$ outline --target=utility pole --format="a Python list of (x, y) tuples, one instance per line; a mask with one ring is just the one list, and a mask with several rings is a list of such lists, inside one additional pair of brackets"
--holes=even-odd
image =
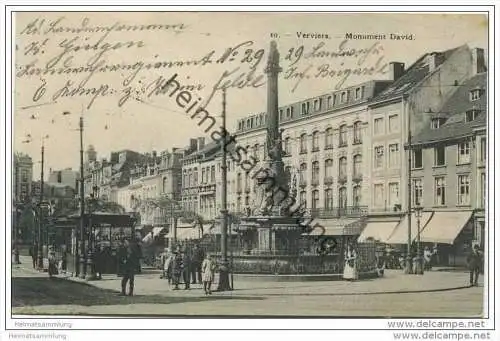
[(224, 87), (222, 94), (222, 122), (223, 140), (221, 144), (222, 160), (221, 170), (222, 172), (222, 179), (221, 202), (222, 206), (221, 213), (221, 254), (222, 258), (219, 275), (219, 281), (217, 291), (228, 291), (232, 290), (229, 278), (229, 264), (227, 254), (227, 239), (228, 229), (227, 222), (228, 224), (227, 195), (227, 162), (226, 141), (227, 137), (226, 124), (226, 90)]
[(43, 265), (43, 248), (44, 240), (43, 242), (44, 220), (43, 208), (44, 192), (44, 138), (42, 138), (41, 155), (41, 178), (40, 182), (41, 186), (40, 190), (39, 211), (39, 218), (38, 241), (38, 253), (37, 266), (39, 270), (43, 270), (44, 266)]
[(80, 262), (80, 266), (79, 277), (85, 280), (86, 272), (85, 246), (85, 209), (84, 186), (84, 177), (83, 138), (83, 116), (81, 116), (79, 121), (80, 141)]
[(407, 126), (408, 134), (408, 167), (407, 200), (408, 238), (406, 266), (405, 270), (405, 274), (412, 274), (412, 268), (411, 245), (412, 241), (411, 222), (412, 200), (412, 193), (411, 195), (412, 187), (412, 156), (411, 133), (411, 118), (409, 114), (406, 109), (406, 100), (403, 96), (403, 109), (405, 114), (406, 112), (408, 119), (408, 128)]

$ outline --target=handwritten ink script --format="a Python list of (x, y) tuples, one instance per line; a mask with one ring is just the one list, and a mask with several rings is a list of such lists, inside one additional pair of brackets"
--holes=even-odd
[[(164, 83), (172, 69), (183, 69), (191, 83), (185, 86), (203, 93), (204, 106), (208, 105), (219, 91), (230, 88), (239, 89), (263, 87), (266, 83), (265, 67), (267, 55), (267, 43), (247, 40), (221, 48), (214, 48), (204, 52), (195, 46), (188, 51), (188, 56), (175, 55), (175, 45), (179, 44), (192, 26), (184, 23), (134, 23), (115, 21), (105, 24), (86, 17), (75, 21), (62, 16), (54, 19), (36, 17), (19, 29), (16, 45), (16, 78), (29, 80), (36, 88), (30, 98), (33, 105), (75, 99), (83, 99), (88, 110), (101, 98), (116, 99), (117, 107), (123, 107), (132, 99), (139, 102), (166, 94)], [(384, 49), (379, 41), (361, 47), (359, 41), (315, 41), (312, 46), (281, 44), (282, 79), (289, 83), (291, 93), (304, 84), (322, 79), (331, 79), (336, 90), (342, 88), (350, 78), (356, 77), (381, 75), (387, 72), (388, 64), (385, 60)], [(194, 77), (207, 69), (211, 70), (209, 79)], [(160, 41), (164, 41), (173, 47), (165, 49)]]

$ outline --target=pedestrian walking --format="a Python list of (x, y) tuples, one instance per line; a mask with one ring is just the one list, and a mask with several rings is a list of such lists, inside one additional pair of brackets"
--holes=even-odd
[(32, 259), (32, 263), (33, 269), (36, 269), (37, 267), (37, 260), (38, 248), (36, 244), (34, 242), (34, 244), (30, 246), (29, 251), (29, 255), (30, 255)]
[(172, 276), (174, 286), (173, 290), (178, 290), (179, 288), (180, 279), (182, 275), (183, 271), (183, 258), (180, 252), (180, 250), (176, 250), (174, 253), (172, 267)]
[(423, 253), (424, 263), (424, 270), (429, 271), (427, 270), (431, 270), (432, 266), (432, 253), (429, 247), (426, 246)]
[(470, 286), (478, 286), (478, 279), (479, 275), (483, 262), (483, 255), (481, 251), (480, 252), (479, 247), (476, 243), (467, 257), (467, 262), (470, 274)]
[(202, 264), (205, 258), (204, 252), (202, 248), (197, 244), (196, 243), (193, 250), (193, 254), (191, 270), (192, 284), (201, 283), (202, 281)]
[(121, 277), (124, 273), (124, 266), (126, 259), (127, 253), (127, 249), (125, 245), (125, 241), (124, 240), (120, 240), (118, 245), (116, 257), (117, 261), (117, 276)]
[(352, 244), (349, 244), (345, 253), (345, 263), (343, 275), (343, 278), (347, 280), (353, 281), (357, 279), (358, 278), (357, 265), (357, 253), (354, 248)]
[(187, 248), (185, 248), (182, 257), (182, 264), (183, 266), (182, 273), (184, 284), (185, 285), (184, 290), (189, 290), (190, 288), (191, 267), (192, 267), (191, 263), (191, 259), (190, 250)]
[(206, 258), (204, 260), (201, 265), (202, 273), (203, 288), (206, 295), (210, 295), (212, 294), (211, 290), (211, 286), (214, 279), (214, 275), (216, 267), (216, 263), (215, 262), (212, 258), (210, 254), (207, 254)]
[(50, 278), (54, 277), (53, 276), (58, 274), (57, 263), (55, 251), (53, 248), (54, 247), (49, 247), (48, 254), (48, 273)]
[(121, 283), (121, 291), (120, 295), (123, 296), (127, 295), (126, 291), (127, 283), (128, 281), (129, 285), (129, 290), (128, 295), (133, 296), (135, 281), (135, 275), (137, 271), (138, 267), (137, 263), (139, 262), (139, 253), (137, 241), (134, 240), (130, 242), (125, 241), (125, 245), (127, 249), (127, 253), (124, 264), (123, 269), (123, 277)]

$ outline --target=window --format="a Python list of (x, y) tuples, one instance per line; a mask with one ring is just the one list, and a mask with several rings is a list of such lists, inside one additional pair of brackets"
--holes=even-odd
[(345, 178), (347, 175), (347, 158), (345, 157), (341, 157), (339, 160), (339, 177), (341, 178)]
[(306, 191), (301, 191), (299, 195), (299, 197), (300, 205), (305, 208), (306, 206), (307, 208), (307, 195)]
[(439, 146), (441, 147), (435, 147), (434, 150), (434, 166), (444, 166), (445, 164), (445, 147), (443, 146)]
[(286, 118), (289, 119), (293, 117), (294, 108), (292, 107), (288, 107), (286, 110)]
[(206, 179), (206, 172), (205, 168), (202, 168), (202, 176), (201, 183), (203, 184), (207, 182)]
[(331, 159), (327, 159), (325, 162), (325, 179), (328, 178), (333, 178), (333, 160)]
[(470, 176), (468, 175), (459, 175), (458, 178), (458, 200), (457, 204), (460, 205), (469, 205), (470, 203)]
[[(21, 172), (21, 182), (28, 182), (28, 171), (26, 169), (22, 169)], [(60, 176), (61, 172), (58, 172), (58, 180), (57, 182), (61, 183)]]
[(312, 163), (312, 181), (317, 183), (319, 180), (320, 166), (318, 161), (316, 161)]
[(313, 146), (312, 147), (312, 151), (319, 151), (319, 133), (318, 131), (314, 131), (312, 135), (312, 142)]
[(481, 162), (485, 162), (487, 158), (487, 150), (486, 137), (482, 137), (480, 141), (480, 160)]
[(346, 208), (347, 206), (347, 190), (345, 187), (341, 187), (340, 189), (339, 187), (339, 208)]
[(327, 108), (331, 108), (333, 105), (333, 95), (332, 97), (331, 95), (327, 97)]
[(291, 153), (290, 138), (288, 137), (286, 137), (284, 141), (284, 150), (286, 154), (290, 155)]
[(301, 104), (301, 111), (302, 115), (307, 115), (309, 112), (310, 106), (310, 102), (305, 102)]
[(443, 177), (436, 177), (434, 180), (435, 193), (435, 197), (434, 201), (435, 205), (440, 206), (446, 205), (445, 204), (445, 178)]
[(165, 177), (163, 178), (162, 187), (162, 192), (165, 193), (167, 192), (167, 178)]
[(354, 123), (353, 128), (353, 132), (354, 144), (357, 144), (362, 143), (362, 139), (361, 128), (362, 122), (360, 121), (358, 121)]
[(385, 205), (384, 190), (384, 185), (382, 184), (375, 184), (374, 187), (374, 206), (376, 207), (380, 207)]
[(198, 172), (197, 168), (194, 168), (193, 177), (195, 187), (196, 186), (198, 185)]
[(358, 185), (353, 187), (353, 206), (355, 207), (359, 207), (361, 204), (361, 187)]
[(211, 166), (211, 182), (214, 183), (215, 181), (215, 166)]
[(326, 189), (325, 192), (325, 206), (324, 204), (325, 209), (332, 209), (333, 207), (333, 190), (331, 189)]
[(466, 112), (465, 122), (469, 122), (474, 121), (477, 117), (479, 115), (480, 111), (476, 109), (473, 109)]
[(353, 159), (353, 178), (358, 178), (362, 176), (362, 156), (358, 154), (359, 155), (355, 155)]
[(188, 185), (189, 187), (193, 186), (192, 177), (192, 170), (189, 170), (188, 175)]
[(339, 129), (339, 146), (346, 146), (347, 144), (347, 126), (345, 125), (341, 125)]
[(259, 155), (258, 155), (260, 147), (259, 144), (255, 144), (254, 148), (254, 152), (253, 154), (255, 155), (253, 155), (256, 160), (260, 159), (259, 158)]
[(307, 165), (306, 163), (302, 163), (300, 166), (299, 171), (299, 179), (301, 183), (304, 183), (306, 181), (307, 177), (306, 173), (307, 171)]
[(282, 121), (283, 119), (283, 109), (279, 109), (279, 120)]
[(420, 149), (416, 149), (412, 151), (412, 167), (418, 169), (418, 168), (422, 168), (423, 166), (422, 150)]
[(480, 200), (480, 207), (483, 208), (485, 207), (485, 198), (487, 193), (486, 190), (486, 178), (485, 173), (481, 173), (480, 178)]
[(432, 119), (431, 120), (431, 129), (436, 129), (440, 128), (440, 127), (445, 121), (445, 119), (441, 118), (434, 118)]
[(384, 146), (376, 146), (374, 150), (374, 168), (382, 168), (383, 166), (384, 150)]
[(458, 145), (458, 164), (463, 164), (470, 163), (470, 146), (469, 142), (463, 142)]
[(325, 149), (329, 149), (333, 148), (333, 129), (331, 128), (327, 128), (325, 132)]
[(380, 135), (384, 134), (384, 125), (383, 127), (384, 121), (383, 123), (383, 118), (376, 118), (374, 121), (374, 135)]
[(300, 152), (303, 153), (307, 153), (307, 135), (305, 133), (300, 136)]
[(470, 101), (475, 101), (479, 99), (481, 95), (481, 93), (480, 89), (475, 89), (471, 91), (470, 91), (469, 95)]
[(396, 113), (395, 115), (390, 115), (389, 118), (389, 132), (391, 133), (398, 132), (399, 130), (399, 117)]
[(243, 174), (239, 173), (237, 175), (237, 191), (240, 192), (241, 192), (242, 188), (242, 175)]
[(422, 200), (423, 190), (423, 184), (422, 179), (413, 179), (412, 182), (412, 197), (413, 205), (416, 206), (421, 204), (422, 203), (421, 198)]
[(395, 182), (396, 183), (389, 183), (389, 203), (391, 208), (394, 208), (395, 206), (400, 204), (399, 201), (399, 183)]
[(347, 92), (345, 91), (341, 93), (341, 103), (346, 103), (347, 101)]
[(389, 168), (399, 168), (400, 166), (400, 159), (399, 144), (390, 144), (389, 147)]
[(355, 89), (355, 99), (358, 100), (362, 98), (362, 96), (363, 92), (361, 87), (359, 87)]
[(236, 209), (239, 213), (241, 210), (241, 197), (238, 197), (236, 203)]
[(319, 99), (314, 100), (314, 110), (316, 111), (320, 111), (321, 109), (322, 104), (322, 100), (321, 98)]
[(319, 192), (318, 190), (314, 190), (312, 193), (312, 209), (316, 209), (319, 208)]

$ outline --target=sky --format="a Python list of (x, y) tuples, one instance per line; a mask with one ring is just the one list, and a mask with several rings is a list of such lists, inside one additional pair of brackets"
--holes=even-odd
[[(197, 125), (173, 99), (164, 94), (148, 96), (159, 80), (163, 82), (176, 74), (179, 84), (201, 86), (191, 91), (193, 99), (199, 98), (213, 116), (219, 119), (221, 110), (221, 91), (214, 89), (230, 80), (252, 78), (244, 88), (232, 87), (227, 89), (227, 129), (234, 131), (238, 119), (253, 113), (265, 112), (266, 103), (265, 68), (270, 41), (276, 40), (280, 54), (279, 103), (283, 105), (326, 93), (342, 86), (349, 86), (371, 79), (389, 79), (381, 65), (394, 61), (404, 62), (407, 67), (425, 53), (444, 50), (466, 44), (487, 49), (487, 16), (466, 14), (415, 14), (331, 13), (178, 13), (174, 12), (122, 13), (60, 13), (17, 13), (14, 61), (17, 74), (13, 75), (13, 151), (28, 153), (33, 157), (35, 174), (39, 173), (40, 149), (44, 135), (46, 174), (49, 169), (79, 168), (79, 144), (78, 121), (81, 114), (84, 119), (84, 146), (94, 145), (99, 157), (109, 158), (110, 152), (127, 149), (143, 152), (187, 146), (189, 138), (205, 135), (204, 128)], [(36, 69), (54, 68), (59, 71), (88, 66), (135, 65), (136, 75), (129, 69), (92, 73), (24, 74)], [(338, 75), (324, 76), (326, 68), (336, 70), (373, 67), (381, 71), (373, 75), (351, 75), (343, 83)], [(351, 40), (343, 43), (346, 33), (380, 35), (387, 35), (385, 40)], [(154, 68), (156, 61), (198, 61), (197, 65)], [(339, 52), (340, 45), (345, 50), (353, 49), (356, 53), (349, 57), (334, 57), (321, 52)], [(233, 50), (223, 63), (216, 63), (226, 50), (244, 44)], [(405, 36), (411, 40), (390, 40), (390, 33)], [(318, 34), (319, 38), (303, 37), (304, 33)], [(204, 56), (210, 56), (211, 63), (201, 63)], [(301, 72), (304, 77), (298, 84), (296, 75)], [(126, 30), (134, 25), (137, 30)], [(86, 30), (75, 31), (84, 26)]]

